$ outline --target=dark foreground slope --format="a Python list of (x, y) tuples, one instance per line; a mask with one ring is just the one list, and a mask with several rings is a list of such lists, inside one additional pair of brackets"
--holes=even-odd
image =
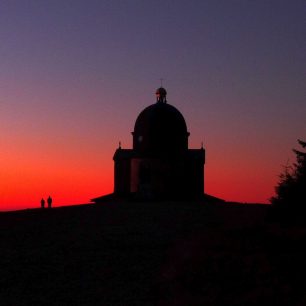
[(0, 305), (201, 305), (305, 305), (305, 292), (306, 253), (303, 249), (306, 239), (303, 229), (285, 229), (264, 222), (267, 207), (263, 205), (245, 205), (182, 203), (118, 203), (106, 205), (88, 205), (54, 209), (45, 211), (37, 210), (0, 214), (0, 245), (1, 249), (0, 264)]

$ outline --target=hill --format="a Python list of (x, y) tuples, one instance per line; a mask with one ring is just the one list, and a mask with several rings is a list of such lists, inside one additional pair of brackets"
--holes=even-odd
[(305, 228), (283, 228), (279, 225), (266, 222), (267, 205), (251, 205), (220, 203), (215, 204), (176, 202), (118, 202), (113, 204), (75, 206), (42, 210), (38, 209), (5, 213), (0, 213), (0, 244), (1, 250), (0, 265), (1, 269), (0, 284), (1, 305), (202, 305), (305, 305), (306, 300), (304, 275), (306, 271), (306, 253), (303, 249), (306, 239)]

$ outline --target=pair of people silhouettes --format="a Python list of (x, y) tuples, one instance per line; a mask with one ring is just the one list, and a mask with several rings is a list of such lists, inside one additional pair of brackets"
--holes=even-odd
[[(52, 198), (49, 196), (47, 199), (48, 208), (51, 208), (52, 204)], [(44, 208), (45, 206), (45, 201), (43, 197), (41, 200), (41, 208)]]

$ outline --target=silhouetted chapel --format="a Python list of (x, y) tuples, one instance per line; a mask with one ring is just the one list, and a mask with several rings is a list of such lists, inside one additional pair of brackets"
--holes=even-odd
[(204, 174), (205, 152), (204, 148), (196, 149), (188, 149), (188, 140), (189, 134), (184, 117), (175, 107), (167, 103), (166, 97), (167, 93), (163, 87), (157, 89), (156, 94), (156, 103), (145, 108), (137, 117), (132, 135), (133, 135), (133, 149), (124, 149), (119, 146), (114, 155), (114, 195), (119, 197), (141, 199), (169, 199), (198, 198), (204, 195)]

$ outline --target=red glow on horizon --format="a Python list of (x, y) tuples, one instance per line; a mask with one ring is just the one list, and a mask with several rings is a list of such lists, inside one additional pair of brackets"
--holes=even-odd
[[(88, 149), (84, 144), (81, 148), (78, 143), (61, 144), (54, 144), (49, 140), (48, 145), (43, 145), (39, 142), (19, 140), (16, 138), (17, 145), (13, 151), (10, 144), (13, 139), (6, 145), (1, 157), (7, 162), (2, 167), (0, 178), (2, 184), (0, 194), (0, 211), (39, 207), (41, 198), (46, 197), (50, 194), (54, 200), (54, 206), (58, 206), (89, 203), (90, 199), (113, 192), (113, 166), (112, 156), (116, 149), (113, 142), (105, 143), (103, 147)], [(209, 194), (223, 199), (227, 201), (267, 203), (269, 198), (273, 195), (279, 169), (270, 168), (269, 161), (262, 161), (260, 155), (256, 156), (250, 152), (250, 158), (246, 158), (243, 154), (249, 154), (244, 152), (242, 146), (227, 154), (236, 158), (224, 158), (224, 153), (213, 148), (213, 144), (207, 148), (207, 160), (205, 166), (205, 192)], [(190, 134), (199, 139), (200, 135)], [(125, 143), (131, 143), (128, 137)], [(125, 134), (121, 130), (119, 134)], [(190, 144), (190, 148), (195, 147)]]
[(88, 166), (88, 164), (77, 166), (70, 159), (70, 164), (66, 161), (54, 163), (49, 166), (50, 163), (45, 163), (41, 160), (28, 160), (19, 162), (15, 159), (13, 162), (9, 163), (3, 170), (0, 177), (2, 184), (0, 198), (0, 211), (7, 210), (12, 210), (39, 207), (41, 197), (47, 198), (50, 194), (53, 199), (53, 207), (58, 206), (89, 203), (90, 199), (113, 191), (113, 179), (112, 166), (96, 168)]

